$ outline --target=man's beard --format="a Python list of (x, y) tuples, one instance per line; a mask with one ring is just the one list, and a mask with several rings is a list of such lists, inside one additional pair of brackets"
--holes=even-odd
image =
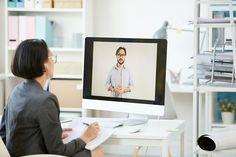
[(118, 64), (122, 65), (124, 62), (124, 60), (123, 59), (119, 59), (118, 62)]

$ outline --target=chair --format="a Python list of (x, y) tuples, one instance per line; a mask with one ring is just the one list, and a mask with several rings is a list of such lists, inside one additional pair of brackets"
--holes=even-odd
[[(1, 137), (0, 140), (0, 157), (11, 157)], [(22, 157), (65, 157), (65, 156), (50, 154), (36, 154), (34, 155), (27, 155)]]
[(10, 157), (10, 155), (1, 137), (0, 140), (0, 156), (3, 157)]
[(31, 155), (21, 156), (24, 157), (67, 157), (65, 156), (58, 155), (50, 154), (33, 154), (35, 155)]

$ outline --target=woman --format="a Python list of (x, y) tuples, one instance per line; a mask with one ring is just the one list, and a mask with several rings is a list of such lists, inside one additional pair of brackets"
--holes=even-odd
[[(56, 58), (48, 48), (44, 40), (30, 39), (22, 42), (17, 48), (12, 64), (11, 70), (14, 75), (26, 79), (24, 82), (16, 86), (9, 97), (8, 102), (3, 115), (0, 129), (0, 133), (12, 157), (16, 157), (24, 155), (37, 154), (56, 154), (77, 157), (99, 157), (103, 156), (103, 152), (98, 148), (91, 152), (85, 149), (85, 145), (90, 141), (96, 137), (99, 131), (99, 126), (96, 122), (90, 125), (81, 137), (79, 137), (67, 144), (63, 144), (62, 138), (67, 136), (63, 134), (59, 119), (59, 108), (58, 101), (55, 95), (42, 89), (44, 88), (45, 81), (53, 76), (54, 64), (56, 62)], [(66, 132), (71, 129), (65, 129)]]

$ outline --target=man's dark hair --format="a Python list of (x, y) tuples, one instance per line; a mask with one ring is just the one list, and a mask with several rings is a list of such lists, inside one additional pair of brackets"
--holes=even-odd
[(21, 77), (27, 79), (32, 79), (43, 75), (44, 69), (44, 64), (48, 59), (48, 47), (45, 41), (40, 39), (28, 39), (23, 41), (22, 41), (17, 48), (12, 62), (11, 69), (12, 73), (16, 76)]
[(126, 56), (126, 49), (123, 47), (119, 47), (116, 51), (116, 56), (121, 49), (124, 50)]

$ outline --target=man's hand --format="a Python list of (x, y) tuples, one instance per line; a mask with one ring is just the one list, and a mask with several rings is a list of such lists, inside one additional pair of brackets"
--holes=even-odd
[(121, 86), (119, 85), (115, 86), (114, 89), (115, 95), (119, 96), (121, 94), (120, 90), (121, 92)]
[(64, 139), (68, 137), (69, 135), (68, 136), (67, 132), (72, 131), (72, 128), (62, 128), (62, 134), (61, 138)]
[(125, 87), (120, 85), (116, 85), (118, 86), (115, 86), (114, 90), (116, 95), (119, 95), (130, 91), (129, 87)]

